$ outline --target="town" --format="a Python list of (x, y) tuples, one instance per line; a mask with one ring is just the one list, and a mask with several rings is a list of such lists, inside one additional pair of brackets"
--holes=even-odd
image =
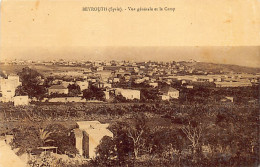
[[(179, 99), (180, 95), (180, 90), (184, 94), (189, 90), (201, 88), (210, 88), (216, 91), (220, 88), (254, 87), (259, 84), (260, 73), (239, 73), (219, 71), (215, 69), (211, 71), (209, 70), (205, 71), (196, 69), (191, 65), (197, 62), (190, 61), (188, 62), (139, 62), (141, 63), (123, 61), (119, 62), (114, 61), (108, 62), (94, 61), (96, 62), (67, 62), (62, 60), (60, 61), (38, 62), (26, 61), (9, 62), (10, 65), (15, 65), (30, 66), (35, 65), (36, 69), (25, 68), (20, 72), (20, 76), (15, 73), (6, 73), (6, 71), (2, 71), (1, 82), (1, 102), (14, 102), (14, 105), (29, 104), (29, 101), (54, 102), (72, 102), (103, 101), (110, 102), (118, 100), (124, 102), (134, 100), (143, 102), (149, 100), (168, 100)], [(35, 73), (35, 83), (27, 83), (28, 85), (33, 84), (44, 90), (40, 93), (34, 94), (29, 94), (24, 90), (26, 86), (22, 84), (20, 77), (24, 72), (29, 73)], [(40, 69), (42, 65), (47, 68), (42, 73), (37, 74), (37, 65)], [(98, 91), (103, 95), (92, 93), (89, 91)], [(48, 67), (56, 67), (52, 70), (47, 70)], [(149, 93), (154, 93), (155, 96), (149, 97)], [(73, 69), (66, 69), (63, 67), (70, 67)], [(80, 67), (78, 70), (72, 67)], [(233, 99), (233, 97), (228, 97), (228, 99)], [(28, 95), (23, 96), (24, 93)], [(118, 96), (122, 97), (120, 100)]]
[(32, 166), (43, 165), (48, 166), (52, 164), (64, 166), (203, 166), (211, 166), (216, 164), (224, 166), (253, 166), (259, 164), (258, 122), (260, 69), (235, 65), (216, 64), (196, 61), (195, 60), (162, 62), (150, 61), (145, 62), (125, 61), (72, 61), (60, 59), (48, 61), (20, 60), (4, 61), (0, 62), (0, 85), (1, 125), (0, 129), (1, 145), (0, 149), (4, 148), (9, 151), (15, 161), (23, 166)]

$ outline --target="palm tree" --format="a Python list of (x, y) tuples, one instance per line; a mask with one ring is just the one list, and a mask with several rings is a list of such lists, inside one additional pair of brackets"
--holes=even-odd
[(50, 142), (54, 140), (50, 139), (50, 135), (53, 133), (41, 128), (39, 133), (39, 137), (41, 141), (42, 145), (44, 145), (49, 142)]

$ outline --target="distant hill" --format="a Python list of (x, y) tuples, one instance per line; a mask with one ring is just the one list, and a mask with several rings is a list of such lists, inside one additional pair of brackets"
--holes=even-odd
[(189, 63), (185, 62), (184, 65), (193, 67), (194, 68), (197, 70), (205, 71), (210, 72), (217, 72), (221, 71), (226, 72), (232, 72), (232, 71), (236, 73), (251, 73), (255, 74), (256, 73), (260, 73), (260, 68), (256, 68), (243, 66), (227, 64), (219, 64), (203, 62), (197, 62)]

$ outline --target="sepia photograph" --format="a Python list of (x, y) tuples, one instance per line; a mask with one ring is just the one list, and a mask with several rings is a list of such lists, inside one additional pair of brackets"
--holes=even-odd
[(260, 99), (260, 0), (221, 0), (217, 2), (212, 0), (167, 0), (163, 1), (155, 0), (105, 0), (1, 0), (0, 65), (0, 167), (177, 167), (260, 167)]

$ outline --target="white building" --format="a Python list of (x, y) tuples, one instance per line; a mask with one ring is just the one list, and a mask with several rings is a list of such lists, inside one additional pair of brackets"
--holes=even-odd
[(80, 86), (81, 91), (87, 89), (88, 89), (89, 85), (89, 82), (87, 81), (77, 81), (76, 84)]
[(115, 91), (115, 95), (121, 95), (127, 99), (131, 100), (136, 99), (140, 100), (140, 92), (139, 90), (125, 89), (120, 88), (116, 88)]
[(61, 84), (63, 86), (66, 88), (70, 85), (74, 84), (74, 82), (72, 82), (62, 81)]
[(151, 78), (148, 77), (144, 77), (143, 79), (147, 81)]
[(168, 96), (169, 94), (170, 98), (173, 98), (178, 99), (179, 97), (179, 91), (173, 88), (170, 88), (168, 92)]
[(102, 124), (98, 121), (79, 121), (81, 122), (77, 122), (77, 124), (79, 128), (74, 130), (76, 141), (76, 147), (78, 150), (80, 155), (82, 155), (86, 157), (87, 158), (95, 158), (96, 156), (96, 149), (97, 147), (100, 143), (103, 137), (106, 136), (113, 137), (113, 133), (109, 130), (106, 128), (110, 125), (108, 124)]
[(220, 101), (222, 102), (226, 102), (231, 101), (229, 102), (234, 102), (234, 97), (232, 97), (226, 96), (226, 97), (221, 99)]
[(170, 100), (170, 96), (166, 95), (161, 95), (161, 99), (164, 100)]
[(149, 83), (149, 85), (155, 88), (156, 87), (158, 87), (158, 83), (156, 82), (153, 82)]
[(187, 85), (186, 88), (189, 89), (193, 89), (194, 88), (193, 85)]
[(114, 77), (113, 82), (119, 82), (121, 80), (119, 78), (115, 78)]
[(60, 94), (68, 94), (68, 88), (65, 87), (61, 85), (54, 85), (48, 88), (48, 94), (50, 95), (55, 93)]
[(164, 94), (162, 95), (169, 96), (169, 98), (178, 99), (179, 97), (179, 91), (178, 90), (171, 87), (166, 87), (160, 91)]
[(252, 83), (250, 82), (215, 82), (216, 87), (251, 87), (252, 85)]
[(104, 68), (101, 66), (97, 68), (97, 71), (103, 71)]
[(13, 97), (15, 96), (15, 91), (17, 87), (21, 85), (21, 82), (19, 80), (19, 76), (15, 75), (9, 75), (7, 79), (3, 78), (0, 79), (0, 92), (2, 95), (1, 101), (6, 102), (13, 101)]
[(146, 80), (142, 78), (143, 79), (135, 79), (134, 83), (135, 82), (137, 84), (138, 84), (142, 83)]
[(28, 96), (16, 96), (13, 98), (14, 102), (14, 106), (25, 105), (29, 105), (29, 100)]
[(136, 73), (139, 72), (139, 68), (138, 67), (134, 67), (134, 70)]

